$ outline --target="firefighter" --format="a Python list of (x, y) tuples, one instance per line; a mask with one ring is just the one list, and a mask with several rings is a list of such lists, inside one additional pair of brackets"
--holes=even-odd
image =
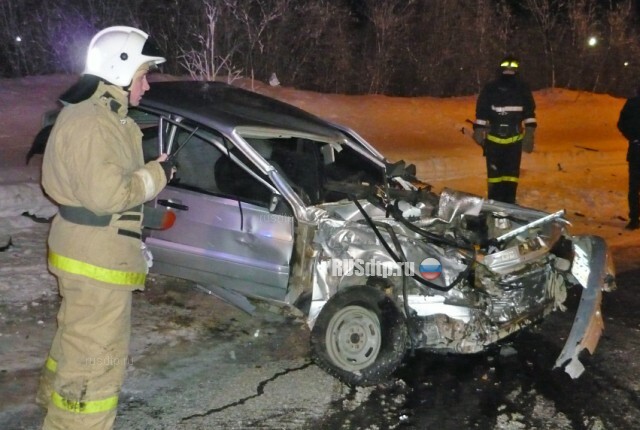
[(143, 289), (150, 259), (141, 242), (142, 204), (153, 198), (163, 189), (173, 173), (166, 154), (145, 164), (143, 158), (140, 128), (127, 115), (129, 105), (136, 106), (149, 86), (146, 77), (149, 68), (167, 61), (152, 50), (147, 34), (135, 28), (118, 26), (107, 28), (96, 34), (90, 42), (84, 71), (78, 82), (60, 97), (64, 107), (56, 120), (45, 150), (42, 169), (42, 187), (58, 205), (60, 210), (52, 222), (48, 240), (48, 268), (57, 278), (62, 302), (57, 316), (58, 328), (44, 366), (36, 401), (47, 408), (44, 429), (111, 429), (115, 418), (118, 399), (126, 368), (128, 355), (132, 290)]
[(482, 147), (486, 161), (489, 199), (515, 204), (519, 176), (522, 151), (532, 153), (534, 145), (534, 134), (537, 124), (535, 116), (535, 102), (529, 86), (518, 76), (519, 61), (511, 56), (506, 56), (500, 64), (500, 74), (497, 79), (486, 84), (477, 99), (473, 138)]
[(628, 230), (637, 230), (640, 226), (640, 204), (639, 200), (640, 184), (640, 87), (635, 96), (627, 99), (620, 112), (619, 119), (617, 125), (619, 130), (628, 141), (628, 149), (626, 157), (628, 164), (628, 196), (629, 222), (624, 228)]

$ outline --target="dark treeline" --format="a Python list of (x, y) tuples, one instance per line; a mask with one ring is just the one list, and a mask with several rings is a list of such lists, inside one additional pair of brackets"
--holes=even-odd
[[(375, 93), (404, 96), (448, 96), (474, 94), (495, 74), (500, 58), (508, 52), (520, 58), (522, 73), (534, 89), (560, 87), (627, 96), (639, 85), (640, 68), (639, 23), (634, 1), (625, 0), (247, 0), (0, 0), (0, 76), (7, 77), (54, 73), (80, 73), (88, 40), (98, 30), (109, 25), (132, 25), (149, 32), (169, 59), (163, 72), (179, 75), (188, 74), (196, 78), (233, 80), (241, 76), (267, 81), (274, 72), (283, 85), (312, 90), (352, 94)], [(588, 44), (591, 37), (596, 37), (595, 45)]]

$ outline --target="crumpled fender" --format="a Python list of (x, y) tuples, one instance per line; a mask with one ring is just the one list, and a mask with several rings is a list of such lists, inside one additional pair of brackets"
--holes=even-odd
[(609, 291), (614, 288), (613, 279), (615, 275), (613, 265), (606, 243), (600, 236), (575, 236), (574, 241), (575, 256), (572, 266), (572, 273), (584, 287), (572, 328), (562, 351), (556, 361), (554, 368), (564, 367), (565, 372), (574, 379), (579, 377), (585, 369), (577, 357), (585, 348), (592, 354), (594, 353), (604, 328), (604, 324), (601, 312), (602, 291)]

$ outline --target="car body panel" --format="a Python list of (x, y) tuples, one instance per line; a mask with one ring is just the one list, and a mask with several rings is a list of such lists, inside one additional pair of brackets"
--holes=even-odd
[(150, 89), (142, 100), (142, 105), (192, 119), (228, 134), (232, 133), (237, 127), (252, 127), (270, 129), (280, 128), (305, 134), (323, 136), (326, 140), (338, 141), (342, 139), (341, 133), (320, 119), (304, 111), (293, 106), (262, 95), (218, 82), (175, 81), (152, 84)]
[[(216, 281), (230, 288), (253, 294), (257, 294), (267, 287), (265, 295), (270, 298), (284, 300), (290, 272), (289, 265), (293, 247), (293, 217), (271, 214), (267, 209), (252, 204), (218, 196), (212, 196), (192, 191), (167, 187), (158, 197), (159, 203), (166, 199), (187, 207), (183, 210), (176, 210), (176, 220), (171, 229), (151, 231), (146, 241), (147, 245), (159, 261), (173, 261), (174, 265), (188, 267), (193, 271), (188, 278), (201, 283), (212, 282), (211, 274), (217, 274)], [(246, 279), (254, 280), (247, 284)], [(173, 274), (166, 270), (164, 274)]]

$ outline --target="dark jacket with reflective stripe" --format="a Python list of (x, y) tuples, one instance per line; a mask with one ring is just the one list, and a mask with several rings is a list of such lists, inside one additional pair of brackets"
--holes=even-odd
[(127, 94), (122, 89), (101, 83), (93, 96), (85, 101), (65, 107), (59, 115), (53, 128), (44, 154), (42, 172), (42, 185), (49, 196), (60, 205), (84, 208), (99, 216), (111, 216), (107, 226), (85, 225), (56, 216), (52, 224), (49, 236), (49, 267), (54, 274), (89, 278), (108, 288), (134, 289), (143, 287), (147, 267), (141, 252), (141, 240), (117, 233), (122, 230), (140, 234), (141, 224), (140, 209), (142, 203), (156, 196), (166, 184), (166, 176), (157, 160), (144, 164), (141, 142), (142, 133), (136, 123), (127, 116)]
[(476, 106), (476, 126), (487, 127), (489, 135), (501, 138), (509, 138), (521, 134), (523, 126), (535, 127), (537, 124), (535, 116), (535, 102), (531, 91), (527, 84), (516, 75), (501, 75), (499, 78), (487, 84), (482, 90), (478, 98)]

